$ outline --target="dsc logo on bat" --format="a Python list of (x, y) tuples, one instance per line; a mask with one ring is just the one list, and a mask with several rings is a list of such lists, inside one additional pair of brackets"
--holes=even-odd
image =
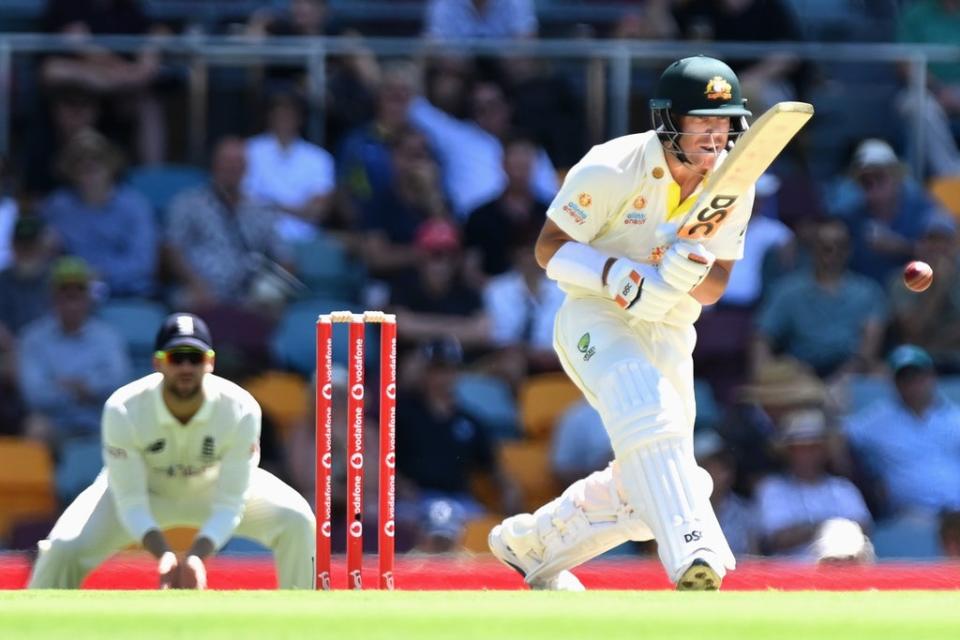
[(730, 210), (737, 200), (739, 196), (717, 195), (707, 205), (697, 212), (695, 218), (697, 222), (691, 226), (685, 231), (684, 235), (690, 238), (700, 239), (712, 237), (719, 224), (728, 216)]

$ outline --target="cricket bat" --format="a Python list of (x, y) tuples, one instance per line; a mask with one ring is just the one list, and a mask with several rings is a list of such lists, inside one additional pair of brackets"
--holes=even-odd
[(737, 201), (763, 174), (814, 113), (812, 104), (801, 102), (779, 102), (760, 116), (740, 138), (714, 173), (709, 177), (693, 207), (681, 220), (679, 225), (663, 231), (664, 236), (698, 241), (712, 236)]

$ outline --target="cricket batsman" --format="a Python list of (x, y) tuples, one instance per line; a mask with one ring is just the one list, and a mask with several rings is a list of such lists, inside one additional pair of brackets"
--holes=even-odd
[[(215, 355), (209, 330), (198, 316), (177, 312), (166, 319), (156, 337), (155, 372), (118, 389), (106, 402), (101, 420), (104, 468), (94, 482), (65, 510), (46, 539), (39, 542), (39, 555), (29, 582), (29, 588), (78, 588), (85, 576), (108, 557), (132, 543), (141, 543), (157, 560), (160, 588), (206, 588), (206, 560), (233, 535), (254, 539), (274, 552), (280, 588), (312, 589), (315, 522), (310, 506), (296, 491), (259, 466), (261, 410), (254, 398), (239, 386), (213, 374)], [(169, 548), (163, 530), (183, 526), (199, 529), (190, 549), (180, 558)]]
[(603, 418), (616, 457), (609, 467), (574, 483), (557, 498), (536, 511), (507, 518), (490, 532), (489, 544), (495, 556), (521, 573), (533, 589), (581, 590), (583, 586), (568, 570), (628, 540), (656, 540), (661, 563), (678, 590), (716, 590), (735, 561), (710, 504), (712, 485), (709, 475), (696, 464), (693, 453), (694, 397), (692, 353), (696, 337), (693, 325), (703, 305), (716, 302), (724, 291), (734, 262), (742, 257), (745, 231), (755, 197), (752, 187), (729, 208), (696, 213), (681, 230), (675, 227), (693, 206), (706, 180), (747, 128), (747, 111), (737, 76), (720, 60), (700, 55), (675, 61), (662, 73), (651, 107), (654, 130), (620, 137), (592, 148), (570, 171), (551, 206), (535, 248), (537, 261), (568, 295), (555, 320), (554, 345), (564, 369)]

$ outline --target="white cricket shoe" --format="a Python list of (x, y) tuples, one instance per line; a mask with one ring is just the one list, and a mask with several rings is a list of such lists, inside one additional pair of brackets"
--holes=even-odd
[(676, 585), (676, 591), (714, 591), (719, 590), (722, 579), (718, 573), (704, 560), (700, 559), (695, 559), (691, 564), (681, 575)]
[[(504, 542), (500, 534), (502, 525), (496, 525), (491, 531), (488, 537), (488, 545), (495, 557), (507, 566), (515, 570), (525, 578), (528, 572), (535, 567), (523, 567), (531, 561), (526, 562), (514, 553), (512, 549)], [(532, 590), (546, 590), (579, 592), (587, 590), (576, 576), (566, 569), (549, 578), (540, 578), (528, 584)]]

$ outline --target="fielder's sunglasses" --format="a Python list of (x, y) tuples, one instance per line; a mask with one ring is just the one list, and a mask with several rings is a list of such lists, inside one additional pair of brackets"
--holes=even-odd
[(198, 365), (204, 362), (205, 358), (212, 358), (216, 353), (212, 350), (202, 351), (195, 349), (177, 349), (168, 351), (156, 351), (155, 356), (159, 359), (165, 360), (173, 364), (178, 365), (187, 362), (193, 365)]

